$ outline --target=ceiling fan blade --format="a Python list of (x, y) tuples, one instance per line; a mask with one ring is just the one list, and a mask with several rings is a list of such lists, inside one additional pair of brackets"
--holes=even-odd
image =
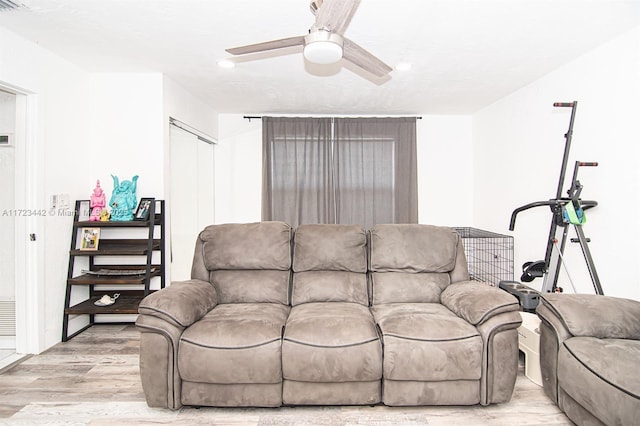
[(372, 54), (360, 46), (348, 39), (344, 37), (343, 54), (343, 58), (349, 61), (363, 69), (379, 77), (382, 77), (388, 74), (392, 69), (392, 68)]
[(261, 43), (226, 49), (227, 52), (233, 55), (239, 55), (259, 52), (295, 46), (304, 44), (305, 38), (304, 36), (296, 36), (298, 37), (293, 37), (269, 41)]
[(316, 13), (316, 20), (314, 26), (317, 29), (324, 29), (328, 31), (340, 34), (343, 34), (355, 12), (360, 0), (323, 0), (321, 5)]

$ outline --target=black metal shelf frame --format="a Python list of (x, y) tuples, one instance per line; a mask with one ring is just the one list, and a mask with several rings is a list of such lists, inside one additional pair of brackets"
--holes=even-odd
[[(160, 288), (165, 288), (165, 201), (152, 199), (148, 219), (120, 222), (87, 221), (82, 218), (83, 206), (89, 206), (89, 200), (76, 200), (75, 211), (70, 246), (62, 329), (62, 341), (67, 341), (95, 324), (95, 314), (137, 314), (137, 308), (140, 301), (151, 292), (151, 279), (158, 277), (160, 281)], [(146, 238), (99, 238), (98, 250), (81, 250), (78, 246), (78, 236), (82, 229), (87, 227), (121, 229), (147, 229)], [(105, 258), (110, 256), (133, 257), (144, 257), (144, 262), (128, 264), (112, 264), (96, 263), (96, 258)], [(113, 305), (100, 307), (93, 304), (105, 294), (113, 293), (114, 290), (96, 289), (96, 286), (108, 286), (116, 289), (120, 296)], [(71, 315), (88, 315), (89, 323), (69, 336), (69, 320)], [(89, 297), (71, 307), (72, 294), (75, 287), (89, 287)], [(88, 270), (76, 273), (76, 259), (80, 257), (88, 258)], [(143, 289), (126, 289), (127, 286), (142, 286)], [(159, 254), (159, 261), (153, 262), (154, 252)], [(109, 271), (115, 272), (122, 271), (122, 275), (110, 275)], [(132, 271), (141, 272), (135, 275), (125, 274)]]

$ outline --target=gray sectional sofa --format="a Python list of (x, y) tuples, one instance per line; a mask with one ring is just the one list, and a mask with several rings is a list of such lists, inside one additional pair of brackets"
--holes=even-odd
[(571, 294), (546, 294), (541, 296), (537, 314), (541, 318), (540, 333), (540, 357), (544, 391), (567, 415), (577, 425), (640, 425), (640, 374), (637, 370), (640, 364), (640, 301), (597, 295)]
[(137, 326), (141, 332), (140, 373), (148, 406), (177, 409), (183, 405), (206, 406), (246, 406), (387, 404), (393, 406), (487, 404), (510, 401), (514, 386), (518, 361), (518, 338), (516, 329), (521, 322), (516, 298), (492, 286), (470, 281), (460, 236), (452, 229), (425, 225), (378, 225), (368, 231), (357, 225), (301, 225), (294, 231), (284, 222), (263, 222), (259, 223), (212, 225), (203, 230), (197, 238), (191, 280), (173, 284), (146, 297), (140, 304)]

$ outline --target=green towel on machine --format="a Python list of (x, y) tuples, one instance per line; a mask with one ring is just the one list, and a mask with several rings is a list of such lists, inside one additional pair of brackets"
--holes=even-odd
[(586, 221), (586, 216), (582, 208), (580, 207), (576, 210), (572, 201), (566, 203), (563, 210), (564, 220), (569, 223), (577, 225), (583, 225)]

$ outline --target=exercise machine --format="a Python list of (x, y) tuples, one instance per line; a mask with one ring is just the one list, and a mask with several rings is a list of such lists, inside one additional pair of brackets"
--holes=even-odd
[[(544, 277), (541, 293), (562, 292), (562, 288), (557, 286), (560, 268), (564, 261), (563, 254), (568, 240), (569, 228), (574, 227), (577, 238), (570, 238), (571, 243), (579, 243), (596, 293), (602, 295), (603, 291), (600, 282), (588, 245), (590, 239), (585, 237), (582, 226), (586, 221), (585, 210), (595, 207), (598, 203), (592, 200), (584, 200), (580, 198), (583, 187), (578, 179), (578, 173), (581, 167), (596, 167), (598, 162), (575, 162), (572, 180), (566, 197), (562, 197), (562, 191), (565, 179), (568, 163), (574, 123), (578, 101), (567, 103), (554, 103), (554, 107), (571, 108), (571, 115), (568, 132), (564, 135), (565, 145), (560, 175), (555, 198), (544, 201), (538, 201), (527, 204), (514, 210), (512, 214), (509, 228), (512, 232), (515, 227), (516, 215), (521, 212), (536, 207), (547, 206), (551, 209), (552, 217), (544, 260), (523, 263), (523, 273), (520, 281), (530, 282), (539, 277)], [(558, 245), (557, 233), (560, 228), (562, 232), (562, 236)]]

